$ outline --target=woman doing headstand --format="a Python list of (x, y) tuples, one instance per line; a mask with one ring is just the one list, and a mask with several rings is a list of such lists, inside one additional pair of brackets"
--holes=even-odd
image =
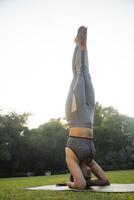
[(87, 177), (90, 171), (98, 178), (95, 180), (90, 180), (87, 185), (109, 185), (109, 182), (104, 172), (100, 166), (95, 162), (94, 157), (95, 153), (95, 149), (93, 141), (93, 124), (95, 104), (94, 90), (92, 84), (88, 66), (88, 54), (86, 45), (87, 35), (87, 27), (81, 26), (78, 30), (77, 35), (75, 39), (76, 45), (75, 47), (72, 61), (73, 79), (71, 83), (65, 106), (65, 114), (69, 129), (69, 138), (68, 138), (65, 150), (66, 156), (66, 162), (69, 170), (72, 176), (72, 180), (66, 184), (71, 188), (82, 189), (86, 189), (87, 183), (85, 177)]

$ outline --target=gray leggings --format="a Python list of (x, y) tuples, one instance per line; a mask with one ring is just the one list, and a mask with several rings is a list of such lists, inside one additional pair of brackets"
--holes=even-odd
[[(95, 102), (94, 91), (90, 76), (88, 67), (85, 63), (85, 50), (83, 50), (80, 55), (81, 57), (81, 65), (79, 73), (78, 72), (75, 65), (75, 62), (73, 62), (72, 68), (73, 70), (73, 79), (71, 83), (68, 95), (66, 100), (65, 109), (65, 114), (67, 122), (69, 127), (82, 127), (93, 128), (93, 124), (94, 112)], [(77, 52), (79, 47), (76, 47), (74, 52), (73, 59), (75, 61)]]

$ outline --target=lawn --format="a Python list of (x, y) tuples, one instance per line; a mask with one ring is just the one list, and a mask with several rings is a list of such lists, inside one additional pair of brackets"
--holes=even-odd
[[(99, 193), (83, 192), (63, 191), (38, 191), (24, 190), (20, 188), (28, 187), (46, 185), (56, 184), (58, 182), (63, 182), (67, 181), (68, 177), (68, 175), (56, 175), (54, 176), (41, 176), (17, 178), (0, 178), (0, 200), (49, 200), (47, 199), (56, 200), (107, 200), (134, 200), (134, 193)], [(125, 170), (123, 171), (112, 171), (106, 172), (107, 175), (112, 183), (134, 183), (134, 170)]]

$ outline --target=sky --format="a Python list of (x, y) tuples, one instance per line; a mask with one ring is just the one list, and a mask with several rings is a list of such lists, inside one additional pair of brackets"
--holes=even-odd
[(95, 92), (95, 98), (103, 107), (112, 106), (122, 114), (134, 117), (134, 51), (134, 0), (41, 0), (0, 0), (0, 109), (4, 112), (14, 111), (18, 113), (28, 112), (32, 114), (29, 118), (28, 123), (29, 128), (35, 128), (53, 118), (65, 117), (65, 103), (71, 81), (73, 77), (72, 72), (72, 58), (75, 45), (74, 40), (78, 28), (83, 25), (88, 27), (87, 45), (89, 62), (89, 68)]

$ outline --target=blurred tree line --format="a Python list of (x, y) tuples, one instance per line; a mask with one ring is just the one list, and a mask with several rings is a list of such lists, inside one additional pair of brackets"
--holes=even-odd
[[(67, 171), (67, 168), (65, 160), (65, 155), (64, 150), (68, 136), (68, 132), (67, 125), (65, 119), (57, 118), (59, 119), (52, 119), (48, 122), (39, 126), (38, 128), (30, 130), (27, 125), (27, 122), (29, 115), (28, 113), (19, 114), (11, 112), (7, 114), (0, 114), (0, 177), (25, 176), (29, 174), (38, 175), (45, 175), (45, 171), (51, 171), (52, 174), (59, 173), (63, 173)], [(120, 114), (117, 110), (112, 107), (108, 107), (104, 108), (97, 102), (95, 107), (94, 124), (94, 141), (96, 149), (96, 153), (95, 158), (104, 170), (125, 169), (134, 169), (134, 118), (124, 115)]]

